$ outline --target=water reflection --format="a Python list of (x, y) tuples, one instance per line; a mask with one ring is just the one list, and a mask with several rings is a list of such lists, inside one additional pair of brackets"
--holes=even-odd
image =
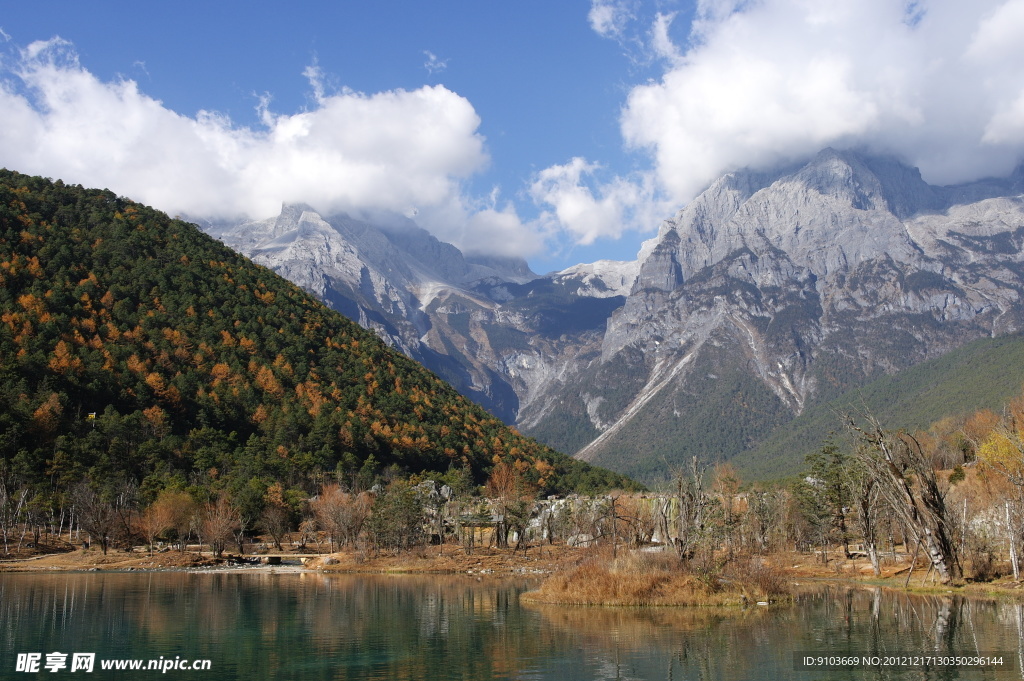
[[(544, 624), (574, 638), (573, 644), (599, 659), (593, 678), (769, 679), (773, 678), (856, 679), (896, 679), (1021, 678), (1024, 658), (1024, 605), (952, 596), (912, 596), (902, 593), (856, 587), (821, 586), (801, 592), (792, 606), (725, 610), (541, 608)], [(1003, 652), (1004, 666), (986, 671), (962, 669), (899, 669), (878, 667), (856, 670), (794, 671), (793, 652), (815, 655), (891, 656), (895, 654), (950, 656)], [(654, 650), (660, 651), (661, 673), (651, 659)]]
[[(240, 573), (204, 574), (189, 573), (0, 575), (0, 678), (10, 678), (17, 652), (96, 652), (98, 658), (209, 658), (215, 679), (559, 679), (645, 679), (904, 678), (908, 679), (1019, 678), (1024, 637), (1024, 609), (1018, 604), (944, 596), (917, 597), (862, 588), (822, 587), (800, 594), (792, 606), (743, 609), (623, 609), (520, 606), (518, 595), (531, 585), (521, 580), (479, 582), (471, 578), (450, 577)], [(793, 651), (836, 654), (967, 654), (1006, 651), (1013, 657), (1001, 671), (941, 670), (793, 671)]]

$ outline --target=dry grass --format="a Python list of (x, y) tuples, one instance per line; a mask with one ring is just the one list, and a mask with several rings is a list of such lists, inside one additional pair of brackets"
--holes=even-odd
[(707, 606), (740, 605), (751, 601), (777, 600), (788, 592), (785, 580), (767, 565), (749, 563), (737, 564), (732, 571), (718, 576), (698, 575), (683, 569), (677, 559), (671, 554), (630, 553), (615, 559), (604, 553), (597, 553), (574, 568), (554, 575), (544, 582), (538, 590), (522, 595), (523, 599), (530, 602), (575, 605), (648, 606)]
[(734, 589), (739, 588), (750, 597), (767, 600), (776, 600), (789, 596), (791, 592), (790, 582), (786, 575), (766, 561), (758, 557), (743, 557), (726, 564), (722, 572), (722, 578), (726, 585)]

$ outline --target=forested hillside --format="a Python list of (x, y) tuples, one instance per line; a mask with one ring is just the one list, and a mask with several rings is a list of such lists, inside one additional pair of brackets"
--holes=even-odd
[(105, 191), (90, 190), (0, 170), (0, 476), (30, 487), (43, 502), (87, 478), (97, 485), (136, 483), (143, 497), (169, 487), (261, 494), (274, 482), (295, 490), (311, 490), (328, 480), (369, 483), (378, 475), (467, 470), (479, 484), (498, 461), (507, 461), (544, 491), (586, 491), (633, 484), (618, 475), (574, 461), (509, 429), (414, 362), (388, 349), (380, 340), (273, 273), (246, 260), (191, 225)]
[(802, 472), (805, 456), (818, 450), (831, 433), (844, 430), (844, 416), (871, 413), (889, 428), (911, 432), (927, 430), (940, 420), (956, 424), (955, 431), (970, 414), (978, 410), (1000, 410), (1009, 401), (1020, 396), (1024, 379), (1024, 336), (1015, 335), (980, 339), (948, 353), (891, 376), (884, 376), (828, 402), (813, 406), (758, 446), (736, 457), (733, 462), (745, 479), (761, 480), (778, 479)]

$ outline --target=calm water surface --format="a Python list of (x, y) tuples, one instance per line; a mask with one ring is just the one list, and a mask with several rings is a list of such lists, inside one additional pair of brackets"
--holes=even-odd
[[(525, 581), (479, 581), (464, 577), (377, 576), (243, 573), (177, 573), (0, 574), (0, 679), (55, 678), (330, 679), (437, 681), (505, 679), (573, 681), (599, 679), (1022, 679), (1019, 659), (1024, 643), (1024, 608), (1018, 604), (947, 596), (913, 597), (863, 588), (817, 587), (790, 605), (727, 610), (566, 608), (520, 605), (518, 595), (533, 585)], [(794, 654), (973, 654), (1001, 651), (1007, 659), (1002, 669), (893, 669), (795, 671)], [(17, 653), (96, 652), (95, 672), (16, 672)], [(210, 659), (211, 671), (102, 671), (99, 664), (102, 659), (160, 659)]]

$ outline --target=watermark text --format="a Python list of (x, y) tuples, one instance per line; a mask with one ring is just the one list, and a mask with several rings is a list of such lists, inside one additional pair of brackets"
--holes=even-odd
[(213, 663), (208, 659), (190, 659), (177, 656), (173, 658), (143, 659), (97, 659), (96, 654), (79, 652), (69, 653), (56, 651), (48, 653), (17, 653), (14, 672), (37, 673), (42, 671), (49, 672), (79, 672), (92, 673), (95, 669), (106, 670), (137, 671), (158, 671), (162, 673), (173, 671), (210, 671)]

